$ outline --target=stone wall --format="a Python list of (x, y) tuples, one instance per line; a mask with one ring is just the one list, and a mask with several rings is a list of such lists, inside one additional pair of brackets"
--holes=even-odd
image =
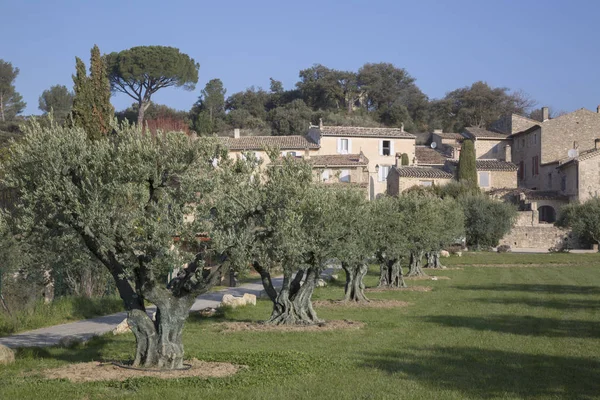
[(532, 226), (516, 226), (500, 241), (499, 245), (508, 245), (514, 248), (536, 248), (540, 249), (561, 248), (567, 247), (570, 248), (579, 248), (578, 244), (569, 230), (562, 229), (550, 224), (540, 224)]
[(505, 188), (517, 188), (517, 171), (490, 171), (490, 189)]
[(600, 157), (594, 157), (579, 162), (578, 166), (579, 170), (578, 189), (578, 197), (579, 201), (583, 202), (593, 197), (597, 197), (600, 193)]
[(595, 144), (595, 139), (600, 138), (600, 114), (585, 109), (581, 109), (574, 112), (540, 123), (542, 127), (542, 147), (541, 152), (542, 158), (541, 162), (545, 163), (566, 157), (569, 149), (573, 148), (575, 141), (580, 152), (594, 148)]
[(539, 124), (539, 122), (516, 114), (509, 114), (503, 116), (492, 124), (491, 128), (495, 130), (509, 134), (516, 133), (528, 129), (536, 124)]
[(477, 159), (490, 159), (505, 160), (505, 147), (510, 144), (510, 140), (490, 139), (478, 139), (474, 141), (475, 152)]

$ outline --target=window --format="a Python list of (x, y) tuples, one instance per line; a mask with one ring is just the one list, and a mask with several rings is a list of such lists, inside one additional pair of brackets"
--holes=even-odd
[(562, 176), (561, 181), (561, 191), (565, 192), (566, 190), (567, 182), (567, 178), (566, 176)]
[(525, 178), (525, 166), (524, 161), (520, 161), (519, 166), (519, 179), (522, 180)]
[(552, 189), (552, 173), (548, 173), (548, 189)]
[(521, 141), (521, 147), (524, 148), (525, 146), (525, 141), (524, 137)]
[(351, 179), (349, 170), (342, 170), (339, 177), (339, 181), (342, 182), (350, 182)]
[(532, 157), (532, 176), (538, 175), (539, 173), (539, 156), (536, 156)]
[(349, 139), (339, 139), (338, 146), (338, 152), (341, 154), (348, 154), (349, 152)]
[(490, 173), (486, 171), (482, 171), (484, 172), (479, 172), (479, 183), (480, 187), (489, 187), (490, 185)]
[(380, 166), (379, 171), (379, 181), (381, 182), (386, 181), (388, 174), (389, 174), (390, 166)]
[(287, 153), (288, 156), (295, 157), (297, 156), (297, 153), (295, 151), (291, 151)]
[(382, 143), (382, 151), (381, 155), (386, 156), (390, 156), (391, 154), (391, 141), (387, 140), (383, 140)]
[(537, 134), (534, 134), (533, 137), (533, 143), (536, 144), (537, 144)]
[(322, 181), (326, 181), (329, 180), (330, 176), (330, 171), (328, 170), (323, 170), (321, 177)]
[(420, 186), (429, 187), (433, 186), (433, 181), (419, 181), (419, 184)]

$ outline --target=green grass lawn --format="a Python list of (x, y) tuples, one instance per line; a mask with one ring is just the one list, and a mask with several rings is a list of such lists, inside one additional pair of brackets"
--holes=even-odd
[[(367, 326), (359, 330), (316, 332), (220, 332), (219, 323), (228, 320), (265, 320), (270, 314), (270, 302), (260, 300), (256, 307), (228, 311), (223, 319), (191, 318), (184, 330), (187, 357), (245, 364), (250, 367), (229, 378), (203, 380), (191, 378), (172, 380), (142, 378), (119, 382), (102, 382), (78, 384), (22, 376), (26, 372), (77, 362), (105, 359), (130, 359), (134, 353), (133, 335), (97, 338), (74, 349), (32, 349), (19, 351), (16, 364), (0, 368), (0, 399), (91, 399), (131, 398), (136, 399), (387, 399), (519, 399), (585, 399), (600, 398), (600, 256), (559, 254), (541, 255), (497, 254), (470, 254), (443, 260), (448, 266), (461, 264), (464, 268), (428, 273), (449, 276), (450, 280), (408, 281), (409, 285), (432, 286), (432, 292), (397, 292), (371, 293), (368, 297), (404, 300), (413, 305), (395, 309), (317, 309), (321, 318), (363, 321)], [(333, 285), (315, 292), (315, 299), (338, 299), (342, 297), (342, 285)], [(464, 264), (481, 264), (486, 262), (496, 264), (548, 264), (544, 267), (473, 267)], [(366, 280), (367, 287), (376, 285), (378, 272), (373, 268)]]

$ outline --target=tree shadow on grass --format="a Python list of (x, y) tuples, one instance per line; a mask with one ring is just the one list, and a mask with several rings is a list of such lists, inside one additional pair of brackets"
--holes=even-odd
[(583, 320), (567, 320), (552, 318), (544, 318), (528, 316), (501, 315), (486, 317), (472, 317), (447, 315), (425, 317), (424, 321), (448, 327), (459, 328), (468, 328), (481, 331), (490, 331), (528, 336), (572, 338), (600, 338), (600, 322)]
[(454, 286), (455, 289), (463, 290), (484, 291), (521, 291), (533, 293), (565, 294), (588, 295), (600, 295), (600, 287), (598, 286), (561, 285), (545, 284), (498, 284), (496, 285), (485, 285), (467, 286), (469, 285)]
[[(115, 345), (115, 338), (103, 336), (95, 336), (85, 342), (76, 343), (67, 348), (53, 348), (33, 347), (19, 348), (15, 349), (15, 354), (16, 358), (27, 359), (55, 359), (74, 363), (106, 360), (104, 349), (110, 345)], [(136, 346), (128, 341), (126, 345), (132, 349)]]
[(485, 303), (502, 305), (515, 304), (525, 305), (531, 307), (536, 307), (560, 310), (596, 310), (600, 309), (600, 301), (592, 300), (581, 300), (577, 299), (571, 300), (563, 300), (563, 301), (552, 299), (544, 300), (522, 297), (523, 298), (515, 298), (511, 299), (501, 298), (484, 298), (475, 300), (477, 301)]
[(402, 377), (444, 390), (453, 390), (461, 392), (465, 396), (476, 398), (491, 398), (513, 396), (526, 398), (545, 397), (588, 399), (596, 398), (600, 392), (600, 381), (598, 377), (600, 361), (590, 358), (523, 354), (509, 351), (489, 350), (467, 347), (412, 348), (404, 352), (394, 352), (382, 354), (366, 354), (363, 367), (377, 369), (393, 374), (401, 374)]

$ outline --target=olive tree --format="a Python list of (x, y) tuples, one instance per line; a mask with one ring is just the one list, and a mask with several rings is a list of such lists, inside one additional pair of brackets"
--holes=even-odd
[[(220, 236), (229, 235), (236, 238), (237, 244), (231, 250), (230, 259), (237, 264), (250, 263), (260, 275), (266, 293), (273, 303), (273, 310), (267, 324), (312, 324), (321, 322), (312, 306), (311, 298), (318, 278), (333, 255), (333, 245), (339, 230), (335, 228), (336, 218), (335, 192), (314, 184), (311, 166), (306, 162), (289, 157), (277, 160), (277, 152), (270, 152), (270, 158), (276, 161), (263, 169), (250, 153), (245, 155), (245, 162), (236, 161), (237, 168), (252, 170), (252, 179), (243, 179), (230, 182), (229, 187), (246, 187), (242, 199), (229, 196), (223, 198), (221, 209), (214, 214), (214, 223)], [(283, 283), (279, 289), (273, 284), (272, 277), (280, 268), (283, 272)]]
[(331, 224), (333, 244), (332, 251), (335, 258), (340, 261), (346, 276), (344, 300), (360, 302), (368, 300), (364, 293), (364, 287), (363, 279), (368, 271), (368, 264), (373, 255), (375, 250), (373, 238), (369, 234), (368, 226), (369, 212), (369, 207), (364, 190), (348, 188), (328, 189), (334, 191), (336, 208), (334, 212), (335, 223)]
[(367, 221), (367, 237), (373, 241), (373, 246), (376, 259), (380, 266), (380, 276), (378, 287), (386, 287), (390, 288), (399, 287), (406, 287), (403, 277), (403, 273), (401, 263), (407, 255), (408, 247), (407, 237), (405, 234), (405, 227), (403, 221), (403, 211), (399, 206), (399, 200), (395, 197), (385, 196), (370, 203), (369, 208)]
[[(15, 215), (21, 229), (44, 236), (75, 235), (81, 244), (71, 251), (82, 248), (97, 259), (111, 274), (126, 309), (129, 323), (136, 338), (135, 366), (175, 369), (182, 367), (184, 352), (182, 341), (182, 330), (195, 297), (208, 290), (216, 279), (220, 265), (205, 269), (205, 258), (210, 255), (210, 242), (199, 241), (196, 234), (205, 233), (210, 237), (211, 229), (209, 208), (215, 208), (211, 196), (221, 188), (221, 177), (229, 168), (214, 168), (212, 162), (218, 152), (217, 142), (209, 139), (195, 141), (180, 133), (149, 135), (127, 125), (114, 126), (115, 134), (98, 140), (90, 140), (83, 129), (55, 125), (43, 129), (36, 121), (24, 128), (25, 137), (11, 148), (10, 158), (6, 165), (5, 185), (17, 189), (21, 204)], [(147, 313), (146, 300), (157, 306), (155, 322)], [(179, 267), (179, 273), (167, 283), (168, 272)]]
[(444, 268), (440, 261), (440, 252), (443, 248), (460, 240), (464, 235), (464, 214), (462, 208), (458, 202), (451, 198), (448, 198), (441, 201), (437, 201), (438, 205), (438, 211), (436, 215), (438, 220), (434, 224), (439, 228), (432, 232), (433, 234), (432, 247), (425, 253), (427, 261), (425, 268)]

